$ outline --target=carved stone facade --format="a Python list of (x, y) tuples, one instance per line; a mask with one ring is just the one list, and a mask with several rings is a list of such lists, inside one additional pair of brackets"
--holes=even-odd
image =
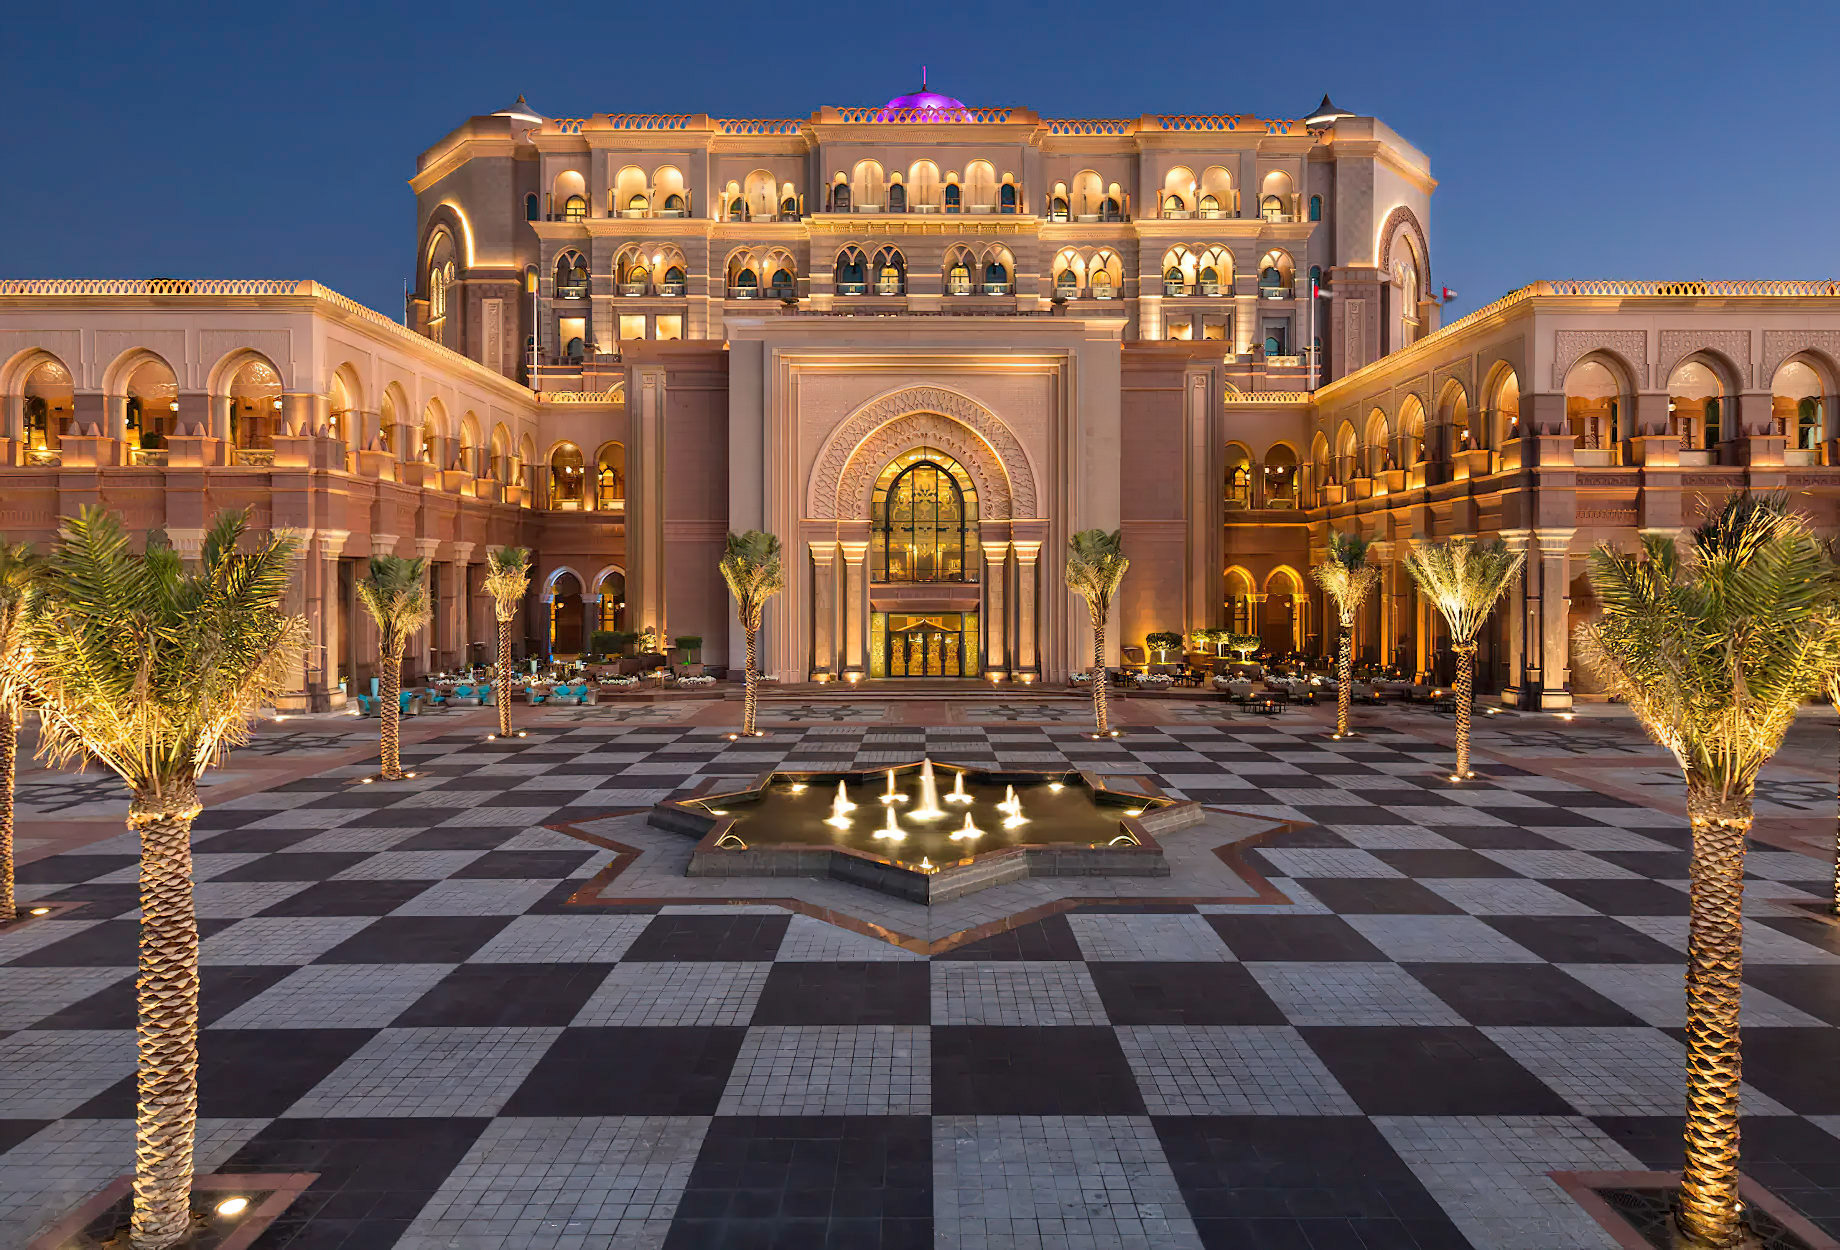
[(987, 517), (1036, 517), (1036, 489), (1026, 454), (1014, 433), (982, 404), (958, 392), (938, 387), (909, 387), (879, 398), (856, 412), (830, 435), (816, 460), (807, 491), (808, 515), (816, 519), (866, 518), (869, 488), (885, 464), (913, 446), (933, 445), (958, 457), (975, 476), (980, 475), (980, 505)]
[(1646, 389), (1648, 384), (1647, 335), (1645, 330), (1604, 329), (1587, 331), (1561, 330), (1555, 333), (1551, 386), (1558, 391), (1563, 391), (1566, 377), (1577, 362), (1593, 352), (1611, 352), (1626, 365), (1636, 389)]
[(1751, 350), (1752, 336), (1750, 330), (1691, 330), (1665, 329), (1660, 331), (1660, 342), (1655, 376), (1658, 385), (1665, 386), (1674, 369), (1680, 361), (1700, 350), (1714, 352), (1726, 359), (1736, 369), (1738, 382), (1747, 390), (1755, 384)]

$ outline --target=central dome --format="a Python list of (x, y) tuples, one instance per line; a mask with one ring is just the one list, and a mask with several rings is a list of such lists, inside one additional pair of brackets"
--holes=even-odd
[(930, 90), (927, 83), (925, 69), (923, 68), (921, 85), (917, 91), (896, 96), (887, 102), (881, 114), (885, 120), (889, 115), (904, 111), (913, 111), (945, 115), (945, 119), (959, 120), (964, 118), (968, 109), (960, 100)]

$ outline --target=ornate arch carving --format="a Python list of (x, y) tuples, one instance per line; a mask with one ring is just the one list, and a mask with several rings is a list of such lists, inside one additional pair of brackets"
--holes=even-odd
[(1402, 228), (1412, 233), (1422, 265), (1423, 290), (1428, 294), (1431, 288), (1430, 253), (1427, 234), (1415, 213), (1406, 205), (1399, 205), (1392, 210), (1382, 224), (1380, 231), (1380, 248), (1378, 266), (1385, 280), (1390, 280), (1394, 242)]
[(814, 519), (866, 519), (872, 482), (889, 460), (917, 445), (935, 446), (957, 458), (977, 482), (981, 515), (991, 519), (1036, 516), (1037, 495), (1033, 474), (1021, 443), (1003, 422), (981, 404), (962, 394), (938, 386), (907, 387), (877, 398), (856, 411), (832, 432), (814, 462), (807, 490), (807, 515)]

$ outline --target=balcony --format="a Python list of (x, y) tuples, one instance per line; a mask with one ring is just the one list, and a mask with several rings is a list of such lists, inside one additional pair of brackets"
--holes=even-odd
[(836, 293), (841, 296), (860, 296), (866, 294), (867, 284), (859, 281), (853, 282), (840, 282), (836, 284)]
[(1259, 290), (1260, 298), (1274, 300), (1289, 300), (1294, 298), (1294, 288), (1290, 286), (1261, 286)]
[(642, 282), (624, 282), (619, 285), (619, 294), (624, 297), (643, 297), (646, 293), (646, 284)]
[(1228, 219), (1230, 215), (1223, 209), (1217, 207), (1200, 209), (1198, 215), (1201, 220), (1221, 220)]
[(1261, 214), (1262, 220), (1269, 224), (1287, 224), (1297, 222), (1297, 217), (1295, 213), (1271, 209), (1266, 209)]
[(968, 278), (953, 278), (946, 281), (946, 294), (954, 296), (968, 296), (971, 292), (971, 284)]
[(154, 449), (130, 448), (131, 463), (136, 466), (155, 467), (165, 467), (168, 463), (168, 451), (164, 448)]
[(859, 203), (855, 207), (854, 211), (858, 213), (881, 213), (884, 207), (880, 204)]
[(927, 214), (936, 214), (941, 212), (941, 206), (934, 204), (914, 204), (909, 206), (908, 211), (912, 213)]
[(1184, 208), (1165, 208), (1161, 214), (1164, 219), (1177, 220), (1190, 220), (1194, 215), (1191, 210)]
[(898, 279), (878, 279), (875, 285), (876, 295), (881, 296), (898, 296), (902, 294), (901, 283)]
[(1097, 300), (1110, 300), (1118, 298), (1116, 287), (1108, 285), (1094, 285), (1089, 288), (1088, 297)]
[(995, 282), (987, 281), (983, 283), (983, 293), (987, 296), (1006, 296), (1011, 294), (1011, 284), (1007, 281)]
[(1204, 280), (1199, 283), (1199, 294), (1204, 297), (1220, 297), (1223, 292), (1218, 282)]
[(648, 218), (651, 214), (649, 208), (637, 207), (630, 207), (619, 211), (619, 216), (625, 219), (635, 220)]
[(659, 218), (665, 218), (680, 219), (688, 216), (687, 210), (682, 208), (665, 208), (656, 210), (655, 216)]
[(1165, 280), (1163, 285), (1165, 297), (1187, 297), (1188, 291), (1185, 282)]
[(759, 288), (755, 286), (729, 286), (728, 291), (728, 298), (735, 300), (751, 300), (760, 298)]
[(562, 299), (582, 299), (588, 297), (589, 289), (587, 283), (568, 283), (566, 284), (558, 284), (555, 289), (555, 298)]
[(687, 283), (680, 281), (667, 281), (659, 284), (659, 294), (666, 297), (681, 297), (687, 293)]

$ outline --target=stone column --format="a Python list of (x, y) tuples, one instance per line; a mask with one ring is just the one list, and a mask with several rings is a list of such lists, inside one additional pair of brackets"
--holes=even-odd
[(1039, 674), (1041, 670), (1037, 641), (1038, 635), (1037, 613), (1040, 542), (1019, 542), (1013, 543), (1017, 560), (1017, 638), (1014, 663), (1015, 671), (1022, 675)]
[(983, 571), (985, 610), (981, 626), (984, 648), (983, 671), (988, 674), (1007, 674), (1010, 670), (1006, 645), (1004, 584), (1007, 565), (1008, 541), (982, 543), (984, 566)]
[[(404, 680), (406, 684), (412, 673), (419, 677), (433, 670), (437, 663), (436, 652), (440, 623), (443, 618), (442, 603), (436, 601), (428, 626), (411, 639), (404, 661)], [(424, 588), (433, 596), (433, 574), (437, 550), (441, 542), (439, 538), (418, 538), (414, 540), (417, 556), (425, 561), (424, 572)]]
[[(1528, 626), (1530, 615), (1528, 588), (1532, 573), (1524, 566), (1510, 583), (1500, 610), (1505, 614), (1508, 627), (1505, 632), (1506, 681), (1500, 699), (1506, 707), (1530, 707), (1527, 693), (1527, 668), (1529, 663)], [(1531, 534), (1524, 530), (1503, 530), (1499, 536), (1510, 551), (1527, 552)]]
[[(310, 645), (313, 613), (312, 606), (318, 588), (308, 583), (316, 581), (313, 561), (303, 560), (296, 565), (283, 598), (282, 609), (287, 616), (306, 618), (309, 623), (309, 643), (292, 666), (285, 689), (276, 699), (277, 710), (302, 711), (315, 709), (314, 659)], [(293, 530), (303, 550), (310, 550), (315, 534), (311, 528)], [(188, 558), (194, 558), (202, 545), (202, 532), (196, 540), (187, 535)]]
[(837, 545), (834, 540), (810, 542), (809, 548), (812, 559), (813, 601), (813, 643), (810, 663), (813, 674), (836, 674), (840, 668), (836, 654), (836, 609)]
[(1569, 708), (1573, 703), (1569, 689), (1569, 544), (1576, 529), (1539, 529), (1535, 535), (1539, 548), (1541, 593), (1539, 623), (1542, 659), (1541, 684), (1539, 688), (1539, 707), (1548, 710)]
[(465, 664), (470, 658), (471, 629), (469, 573), (470, 555), (476, 544), (468, 542), (454, 542), (447, 581), (451, 584), (447, 587), (450, 653), (442, 666), (450, 670)]
[(343, 530), (319, 530), (316, 541), (316, 553), (319, 570), (319, 593), (309, 620), (310, 644), (315, 650), (328, 709), (337, 706), (337, 688), (343, 646), (345, 642), (339, 595), (339, 560), (350, 533)]
[(846, 595), (844, 629), (845, 647), (841, 666), (844, 673), (867, 673), (866, 633), (868, 604), (866, 556), (869, 544), (865, 541), (847, 541), (840, 544), (845, 564)]

